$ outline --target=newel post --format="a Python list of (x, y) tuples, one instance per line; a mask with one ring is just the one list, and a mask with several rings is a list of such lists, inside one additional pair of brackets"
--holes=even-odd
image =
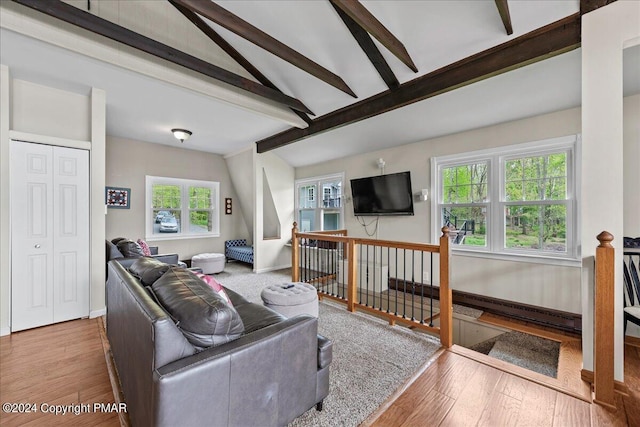
[(297, 222), (293, 223), (291, 243), (292, 245), (292, 282), (298, 282), (300, 277), (299, 264), (299, 242), (298, 233)]
[(453, 340), (452, 327), (453, 323), (452, 318), (452, 292), (450, 288), (450, 243), (449, 230), (446, 226), (441, 229), (443, 234), (440, 238), (439, 265), (440, 263), (440, 286), (439, 290), (440, 308), (440, 340), (443, 347), (448, 348), (453, 345)]
[(611, 243), (614, 238), (611, 233), (604, 231), (597, 236), (600, 245), (596, 248), (595, 266), (594, 319), (594, 380), (595, 402), (602, 405), (615, 408), (614, 383), (614, 329), (615, 259), (615, 250)]

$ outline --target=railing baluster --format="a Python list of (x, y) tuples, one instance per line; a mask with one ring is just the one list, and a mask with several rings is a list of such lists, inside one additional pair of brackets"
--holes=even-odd
[(415, 282), (415, 252), (413, 249), (411, 252), (411, 281), (412, 285), (411, 290), (412, 288), (411, 299), (411, 320), (415, 320)]
[(430, 279), (430, 319), (429, 326), (433, 327), (433, 295), (433, 258), (434, 254), (430, 252), (430, 273), (429, 271)]
[(395, 291), (395, 309), (394, 313), (397, 317), (398, 313), (398, 289), (399, 285), (398, 266), (398, 249), (394, 247), (395, 251), (395, 276), (396, 280)]
[(391, 248), (387, 247), (387, 313), (391, 313), (390, 304), (390, 293), (391, 293), (389, 288), (390, 286), (390, 249)]
[[(299, 233), (295, 223), (292, 232), (292, 279), (302, 280), (314, 284), (319, 293), (346, 302), (348, 309), (353, 312), (357, 309), (374, 312), (387, 317), (392, 326), (398, 319), (431, 332), (439, 332), (442, 345), (448, 347), (452, 345), (451, 322), (451, 292), (449, 288), (450, 239), (444, 226), (439, 246), (433, 245), (347, 237), (345, 230), (322, 232)], [(433, 277), (434, 267), (434, 252), (439, 254), (441, 304), (439, 328), (433, 326), (434, 292), (433, 280), (429, 280), (430, 290), (426, 292), (425, 266), (428, 262), (429, 276)], [(429, 296), (429, 307), (425, 307), (424, 299)], [(392, 298), (390, 286), (394, 286), (394, 302)], [(429, 261), (425, 260), (425, 252), (429, 252)], [(420, 286), (420, 293), (416, 292), (416, 286)], [(411, 304), (411, 312), (408, 311), (407, 304)], [(411, 288), (410, 297), (408, 289), (409, 284)], [(415, 304), (420, 303), (419, 311)]]
[(424, 312), (423, 314), (424, 308), (424, 255), (425, 255), (424, 251), (421, 251), (420, 256), (420, 288), (421, 292), (420, 299), (420, 323), (424, 325)]
[(403, 299), (403, 308), (402, 317), (406, 319), (406, 295), (407, 291), (406, 270), (406, 249), (403, 249), (403, 288), (404, 292)]

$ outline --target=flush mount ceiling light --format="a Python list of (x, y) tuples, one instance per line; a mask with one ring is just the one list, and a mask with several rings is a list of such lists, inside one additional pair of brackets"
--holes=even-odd
[(188, 139), (192, 134), (192, 132), (188, 130), (183, 129), (179, 129), (175, 128), (177, 129), (172, 129), (171, 131), (175, 137), (176, 138), (182, 142), (180, 143), (184, 143), (184, 141)]

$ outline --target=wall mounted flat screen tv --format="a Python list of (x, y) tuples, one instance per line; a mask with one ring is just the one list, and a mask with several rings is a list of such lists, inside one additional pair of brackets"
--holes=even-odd
[(411, 215), (414, 215), (413, 202), (413, 196), (409, 171), (405, 172), (360, 178), (351, 180), (351, 190), (355, 216)]

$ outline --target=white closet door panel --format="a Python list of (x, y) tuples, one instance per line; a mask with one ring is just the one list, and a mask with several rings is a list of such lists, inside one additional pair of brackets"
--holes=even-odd
[(15, 141), (11, 143), (11, 221), (12, 243), (11, 247), (12, 263), (12, 315), (11, 330), (16, 331), (39, 326), (51, 323), (53, 316), (53, 237), (52, 233), (53, 223), (52, 201), (53, 191), (50, 181), (53, 167), (52, 147)]
[(57, 322), (89, 316), (89, 304), (90, 275), (89, 266), (89, 163), (87, 151), (59, 147), (55, 147), (53, 162), (53, 196), (55, 209), (53, 213), (54, 257), (54, 293), (55, 297), (54, 312), (54, 322)]

